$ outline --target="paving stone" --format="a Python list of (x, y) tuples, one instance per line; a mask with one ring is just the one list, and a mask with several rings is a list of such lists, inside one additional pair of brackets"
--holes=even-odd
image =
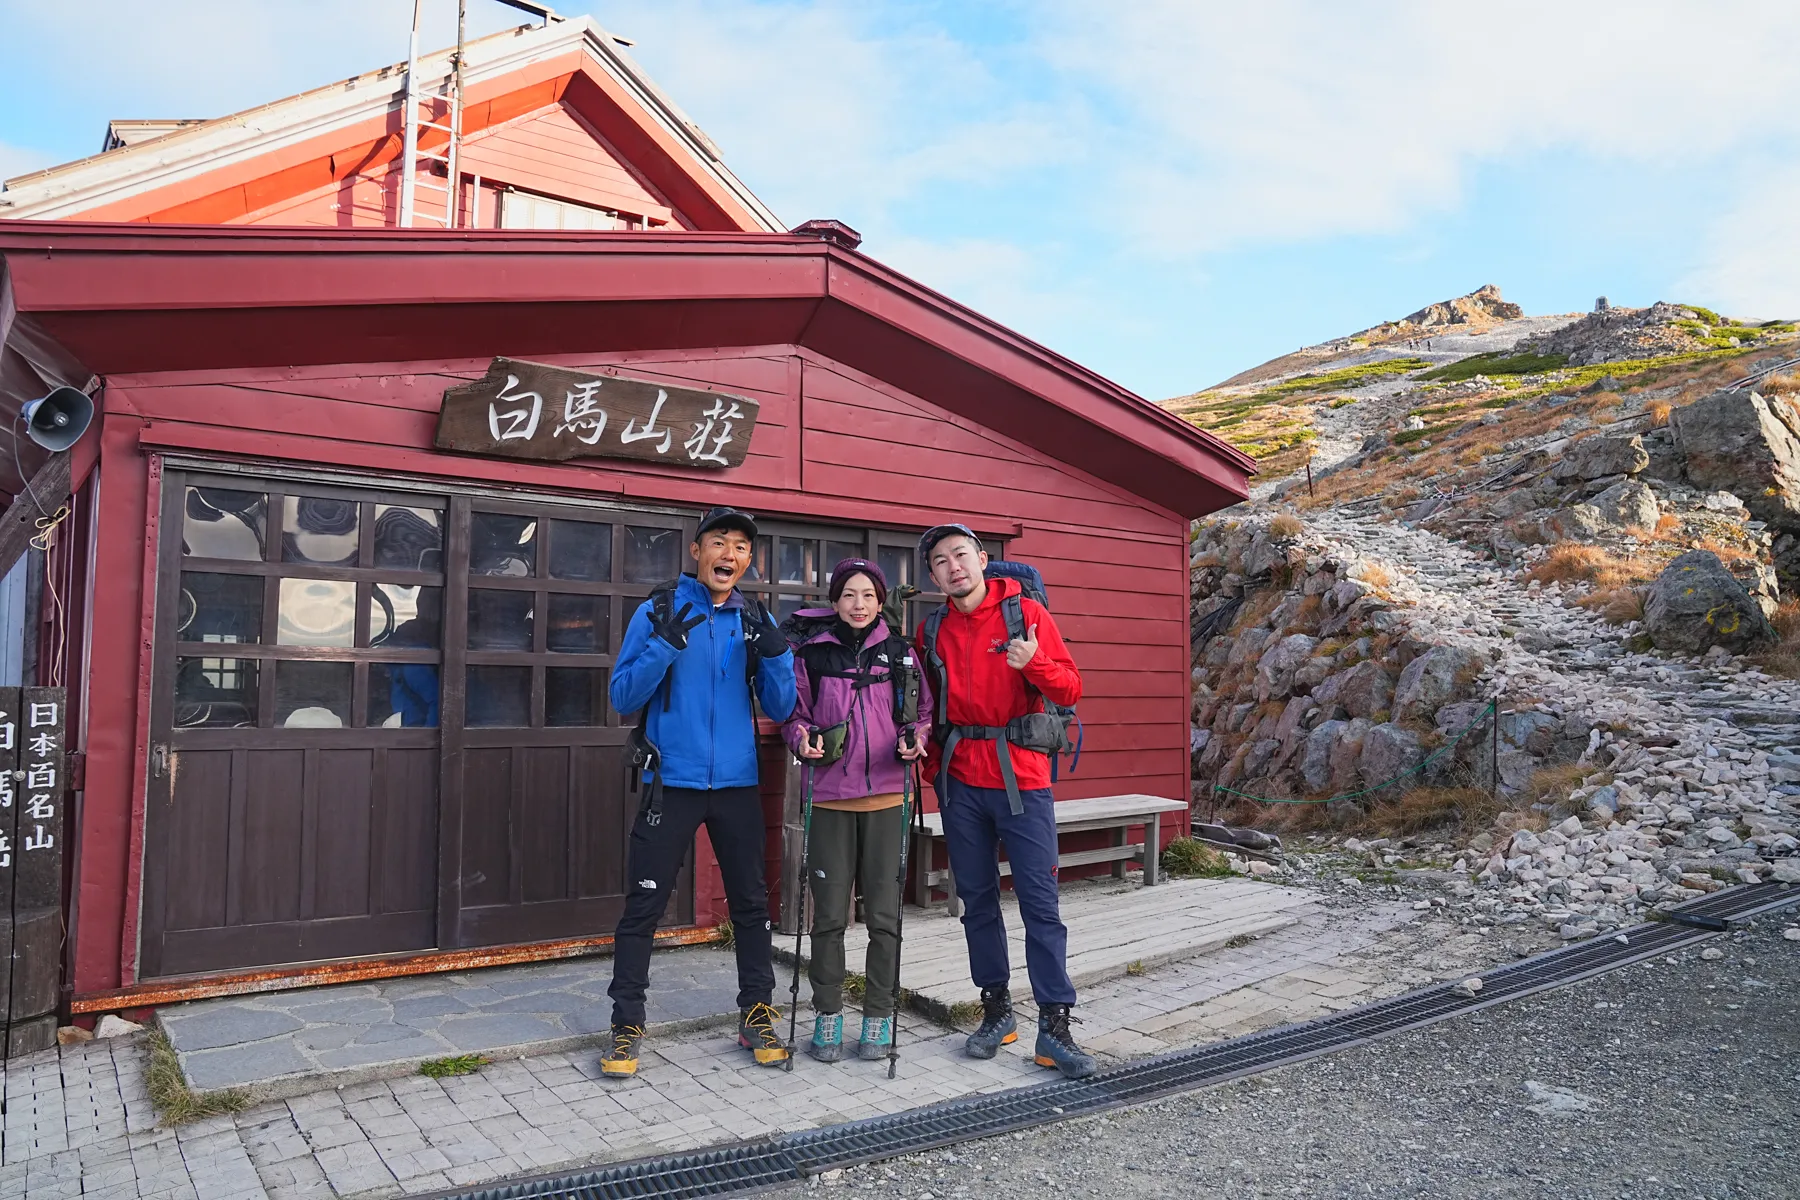
[(159, 1020), (177, 1051), (183, 1053), (241, 1044), (291, 1033), (304, 1027), (306, 1023), (290, 1013), (263, 1009), (240, 1004), (230, 1004), (198, 1012), (193, 1005), (177, 1005), (174, 1012), (159, 1016)]
[(192, 1086), (204, 1090), (232, 1087), (309, 1070), (313, 1065), (289, 1040), (281, 1039), (199, 1051), (182, 1055), (182, 1067)]

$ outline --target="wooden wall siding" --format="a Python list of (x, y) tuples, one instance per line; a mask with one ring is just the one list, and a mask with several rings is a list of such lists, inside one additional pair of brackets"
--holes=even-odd
[(622, 159), (598, 132), (564, 104), (560, 103), (468, 138), (459, 151), (461, 173), (524, 189), (593, 206), (651, 217), (654, 222), (694, 229)]
[[(584, 204), (647, 217), (659, 225), (696, 228), (632, 169), (599, 133), (563, 103), (558, 103), (466, 138), (460, 150), (459, 173), (466, 178), (459, 199), (461, 219), (466, 226), (470, 215), (470, 179), (482, 177), (481, 228), (497, 228), (499, 190), (510, 186)], [(384, 227), (396, 224), (401, 176), (397, 161), (382, 161), (347, 176), (226, 221), (230, 224), (341, 227)], [(441, 206), (441, 193), (421, 187), (418, 200), (420, 213), (436, 214)]]
[[(1045, 574), (1057, 618), (1084, 672), (1085, 749), (1078, 772), (1057, 784), (1060, 799), (1139, 791), (1185, 799), (1188, 787), (1185, 521), (1081, 471), (815, 355), (772, 346), (761, 350), (553, 357), (550, 361), (749, 394), (763, 405), (751, 454), (741, 469), (697, 480), (693, 471), (610, 462), (543, 466), (438, 454), (430, 449), (442, 390), (480, 375), (486, 361), (236, 370), (115, 378), (108, 387), (108, 439), (143, 438), (144, 444), (377, 471), (388, 470), (686, 504), (741, 503), (758, 513), (910, 525), (953, 514), (995, 529), (1023, 528), (1008, 553), (1036, 563)], [(84, 863), (77, 989), (87, 993), (120, 984), (116, 963), (134, 958), (117, 940), (134, 883), (109, 884)], [(107, 543), (115, 560), (128, 551), (141, 574), (142, 497), (109, 490), (119, 539), (135, 518), (139, 543)], [(87, 821), (128, 825), (134, 797), (125, 788), (89, 791)], [(133, 588), (99, 596), (95, 628), (136, 629), (138, 607)], [(90, 742), (89, 780), (126, 778), (132, 768), (130, 747)], [(723, 896), (708, 894), (711, 853), (702, 838), (694, 919), (709, 924), (725, 918)], [(600, 906), (608, 883), (593, 878), (563, 891)], [(764, 799), (772, 829), (780, 826), (779, 783)], [(194, 905), (222, 903), (196, 895)]]

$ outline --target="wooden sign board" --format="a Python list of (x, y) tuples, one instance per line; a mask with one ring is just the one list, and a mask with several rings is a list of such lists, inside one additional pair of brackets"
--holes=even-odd
[(12, 795), (12, 968), (5, 1054), (9, 1058), (54, 1047), (62, 963), (62, 886), (66, 823), (66, 694), (63, 688), (26, 687), (0, 697), (0, 702), (17, 696), (17, 709), (11, 713), (16, 748)]
[(759, 407), (757, 400), (621, 377), (589, 375), (547, 365), (496, 357), (482, 380), (445, 390), (436, 437), (439, 449), (553, 462), (581, 457), (609, 457), (706, 469), (738, 467), (747, 454)]

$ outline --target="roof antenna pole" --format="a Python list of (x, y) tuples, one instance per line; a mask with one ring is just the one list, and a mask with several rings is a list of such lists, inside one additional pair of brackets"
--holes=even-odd
[(416, 197), (415, 183), (418, 134), (418, 55), (421, 0), (414, 0), (407, 66), (406, 87), (404, 105), (404, 131), (400, 204), (398, 225), (408, 229), (413, 226)]
[(458, 0), (458, 18), (456, 50), (453, 65), (449, 118), (450, 130), (447, 152), (447, 189), (445, 209), (445, 228), (450, 229), (457, 227), (460, 205), (459, 146), (463, 123), (463, 75), (467, 0)]

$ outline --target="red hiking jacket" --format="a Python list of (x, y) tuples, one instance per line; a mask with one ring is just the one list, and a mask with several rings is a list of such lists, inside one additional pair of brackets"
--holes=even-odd
[[(947, 686), (947, 720), (954, 725), (1002, 726), (1014, 718), (1043, 708), (1040, 699), (1028, 696), (1027, 680), (1053, 702), (1073, 706), (1079, 701), (1081, 686), (1080, 674), (1049, 611), (1030, 598), (1021, 598), (1025, 628), (1037, 627), (1038, 652), (1022, 671), (1009, 667), (1004, 654), (1009, 640), (1000, 600), (1022, 589), (1017, 579), (989, 579), (985, 599), (973, 613), (965, 615), (950, 605), (939, 630), (937, 653), (944, 663)], [(995, 742), (964, 739), (957, 744), (950, 770), (956, 778), (974, 787), (1004, 788)], [(1014, 746), (1010, 753), (1020, 789), (1048, 788), (1051, 782), (1048, 756)], [(934, 742), (926, 766), (926, 779), (937, 777), (940, 751)], [(924, 654), (924, 623), (916, 630), (915, 643)]]

